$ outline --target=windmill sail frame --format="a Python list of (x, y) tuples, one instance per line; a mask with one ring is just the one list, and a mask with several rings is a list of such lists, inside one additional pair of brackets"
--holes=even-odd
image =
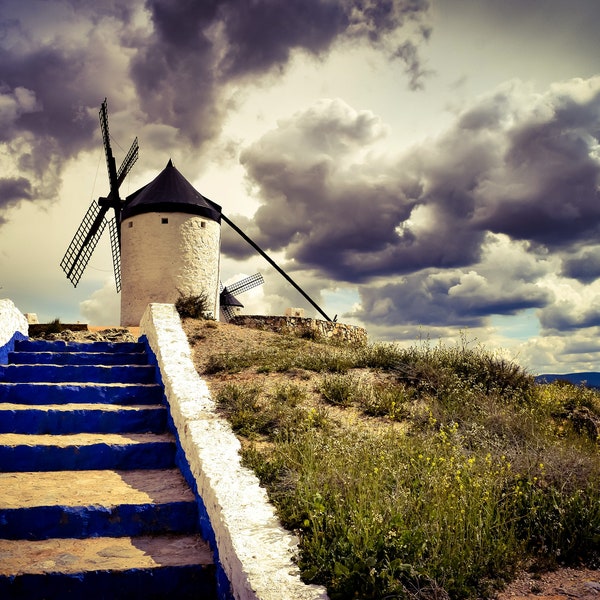
[[(69, 245), (60, 265), (69, 280), (76, 287), (94, 251), (108, 222), (116, 289), (118, 293), (121, 289), (120, 240), (120, 217), (122, 201), (119, 195), (119, 188), (125, 178), (138, 158), (139, 152), (138, 137), (135, 138), (118, 171), (112, 151), (109, 132), (107, 99), (105, 97), (99, 112), (100, 125), (108, 172), (110, 187), (109, 195), (93, 201)], [(106, 218), (106, 214), (111, 207), (114, 211), (114, 217), (109, 223)]]
[(106, 221), (100, 205), (96, 201), (92, 201), (78, 228), (61, 261), (60, 265), (75, 288), (76, 287), (94, 251), (106, 225)]

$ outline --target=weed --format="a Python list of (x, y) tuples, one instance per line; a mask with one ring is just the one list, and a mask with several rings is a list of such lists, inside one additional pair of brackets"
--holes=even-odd
[(278, 385), (273, 394), (273, 401), (277, 404), (287, 406), (291, 408), (294, 408), (300, 404), (306, 397), (306, 392), (304, 388), (292, 383)]
[(228, 373), (235, 373), (251, 366), (253, 361), (251, 355), (245, 356), (226, 352), (212, 355), (208, 357), (204, 370), (205, 374), (214, 374), (223, 372)]
[(251, 437), (257, 434), (267, 431), (270, 421), (265, 412), (260, 409), (259, 398), (260, 389), (255, 386), (242, 386), (234, 384), (226, 384), (219, 392), (216, 399), (217, 405), (226, 415), (232, 426), (233, 430), (241, 435)]
[(407, 418), (410, 414), (409, 405), (413, 399), (414, 395), (411, 389), (401, 384), (392, 384), (378, 383), (361, 386), (361, 392), (359, 395), (359, 404), (363, 411), (368, 415), (378, 417), (387, 417), (393, 420), (399, 421)]
[(37, 336), (42, 337), (50, 336), (55, 334), (59, 334), (67, 328), (61, 323), (59, 318), (55, 318), (54, 320), (45, 324), (40, 326), (36, 326), (37, 332)]
[(203, 319), (207, 317), (209, 309), (208, 295), (205, 292), (197, 295), (184, 295), (180, 292), (179, 296), (175, 303), (175, 307), (180, 317), (182, 318)]
[(331, 404), (341, 406), (348, 406), (354, 402), (360, 395), (360, 385), (357, 379), (350, 374), (334, 374), (324, 376), (318, 388), (321, 394), (326, 401)]

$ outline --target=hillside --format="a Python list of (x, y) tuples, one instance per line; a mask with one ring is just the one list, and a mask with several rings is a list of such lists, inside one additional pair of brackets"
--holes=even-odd
[(463, 347), (446, 350), (424, 346), (410, 351), (343, 348), (303, 339), (216, 322), (184, 320), (184, 328), (193, 348), (195, 365), (242, 441), (245, 462), (255, 469), (286, 525), (301, 537), (300, 565), (307, 580), (327, 584), (332, 598), (398, 598), (493, 597), (512, 580), (498, 598), (597, 598), (600, 592), (598, 541), (600, 528), (598, 427), (600, 423), (600, 403), (595, 392), (558, 383), (541, 387), (519, 368), (480, 351)]

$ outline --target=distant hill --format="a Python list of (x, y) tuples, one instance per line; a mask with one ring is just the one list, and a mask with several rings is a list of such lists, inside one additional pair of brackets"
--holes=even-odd
[(580, 373), (558, 374), (543, 374), (535, 377), (535, 381), (538, 383), (550, 383), (557, 380), (563, 380), (578, 385), (585, 384), (587, 387), (600, 388), (600, 372), (584, 372)]

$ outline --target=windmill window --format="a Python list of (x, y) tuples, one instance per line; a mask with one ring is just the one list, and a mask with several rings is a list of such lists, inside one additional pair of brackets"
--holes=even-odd
[(168, 224), (168, 218), (164, 217), (162, 218), (161, 219), (161, 223), (164, 224)]
[(205, 221), (201, 221), (201, 228), (205, 228), (206, 227), (206, 223)]
[(128, 228), (132, 228), (133, 226), (133, 221), (129, 221), (128, 224)]

